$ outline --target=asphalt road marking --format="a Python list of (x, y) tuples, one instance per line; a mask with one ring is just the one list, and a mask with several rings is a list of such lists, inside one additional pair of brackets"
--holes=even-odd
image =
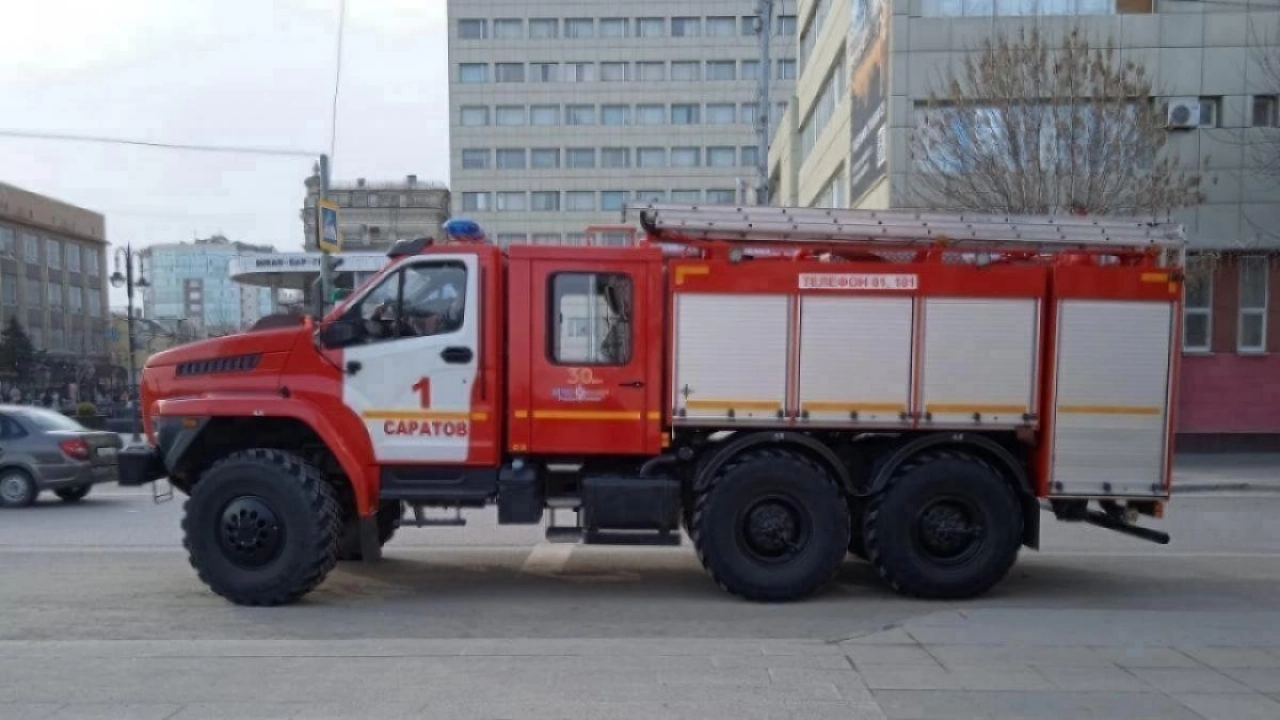
[(556, 575), (562, 572), (567, 564), (575, 547), (571, 544), (562, 544), (542, 543), (535, 546), (522, 566), (521, 573), (540, 575)]

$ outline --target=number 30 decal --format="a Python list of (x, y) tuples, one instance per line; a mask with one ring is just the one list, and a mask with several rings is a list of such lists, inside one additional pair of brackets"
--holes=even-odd
[(572, 385), (597, 385), (602, 383), (603, 381), (596, 378), (591, 368), (568, 368), (568, 383)]

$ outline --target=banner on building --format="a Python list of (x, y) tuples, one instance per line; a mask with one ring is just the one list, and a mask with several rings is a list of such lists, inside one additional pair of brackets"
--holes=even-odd
[(889, 15), (888, 0), (852, 0), (850, 30), (847, 46), (849, 88), (851, 100), (851, 126), (852, 138), (849, 165), (849, 199), (855, 208), (864, 195), (885, 176), (887, 169), (887, 135), (886, 122), (888, 93)]

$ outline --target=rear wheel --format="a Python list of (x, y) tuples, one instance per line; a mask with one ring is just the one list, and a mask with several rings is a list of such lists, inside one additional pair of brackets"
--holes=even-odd
[(333, 490), (324, 480), (320, 471), (296, 455), (272, 449), (256, 449), (233, 453), (204, 472), (186, 502), (183, 522), (184, 544), (200, 579), (220, 596), (240, 605), (279, 605), (294, 602), (318, 585), (335, 565), (340, 527), (339, 508)]
[[(358, 516), (352, 511), (343, 522), (343, 530), (339, 541), (338, 560), (343, 561), (358, 561), (364, 559), (360, 546)], [(385, 546), (395, 534), (403, 514), (403, 505), (400, 501), (382, 502), (377, 513), (378, 536), (379, 546)]]
[(16, 469), (9, 469), (0, 473), (0, 507), (25, 507), (34, 503), (38, 494), (38, 490), (32, 477), (22, 470)]
[(787, 451), (771, 449), (747, 453), (727, 463), (695, 498), (691, 534), (699, 557), (711, 577), (726, 591), (752, 600), (783, 601), (806, 597), (821, 588), (835, 573), (846, 552), (850, 531), (849, 508), (830, 473), (804, 456)]
[(974, 456), (953, 452), (926, 453), (906, 463), (894, 473), (886, 488), (869, 501), (863, 527), (863, 536), (868, 556), (880, 576), (900, 593), (925, 598), (969, 598), (986, 592), (1005, 576), (1014, 563), (1021, 543), (1023, 520), (1022, 509), (1013, 488), (994, 468)]
[(74, 487), (56, 490), (54, 494), (64, 502), (69, 503), (75, 503), (85, 498), (89, 493), (91, 489), (91, 485), (84, 485)]

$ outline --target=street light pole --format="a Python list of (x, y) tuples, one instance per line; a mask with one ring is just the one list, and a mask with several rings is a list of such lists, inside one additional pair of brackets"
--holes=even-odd
[[(136, 361), (135, 319), (134, 314), (135, 288), (146, 288), (149, 284), (145, 277), (142, 254), (134, 251), (130, 243), (115, 250), (115, 270), (110, 279), (111, 284), (117, 288), (125, 287), (127, 298), (127, 316), (126, 320), (128, 337), (128, 373), (129, 395), (131, 400), (138, 396), (138, 387)], [(137, 276), (135, 280), (135, 259), (137, 267)], [(124, 266), (124, 274), (121, 271), (122, 262)]]

